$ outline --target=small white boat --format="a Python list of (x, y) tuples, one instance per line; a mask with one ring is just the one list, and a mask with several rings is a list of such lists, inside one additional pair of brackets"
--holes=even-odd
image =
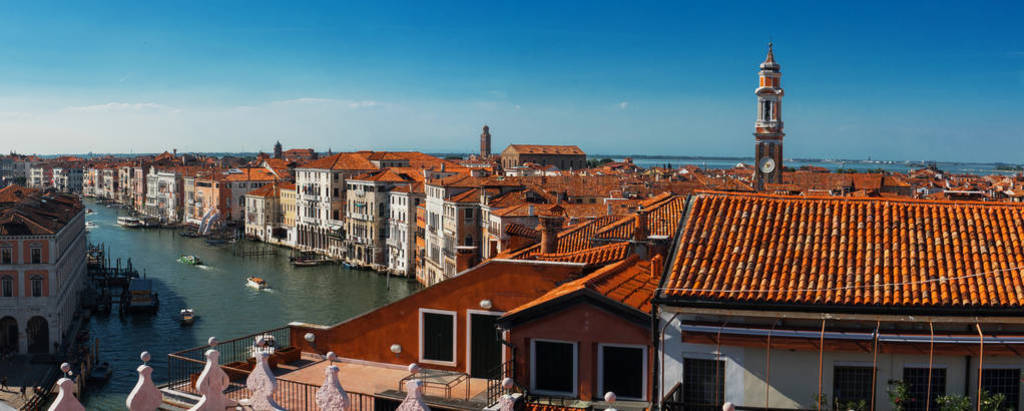
[(117, 218), (117, 224), (123, 227), (130, 228), (136, 228), (145, 226), (145, 222), (139, 218), (128, 216), (121, 216)]
[(189, 308), (185, 308), (180, 311), (180, 322), (182, 326), (192, 325), (197, 317), (195, 314), (193, 309)]
[(246, 286), (257, 289), (258, 290), (262, 290), (268, 288), (267, 282), (261, 278), (253, 276), (247, 278)]
[(98, 227), (99, 226), (95, 223), (90, 221), (85, 223), (85, 229), (87, 230), (91, 230)]

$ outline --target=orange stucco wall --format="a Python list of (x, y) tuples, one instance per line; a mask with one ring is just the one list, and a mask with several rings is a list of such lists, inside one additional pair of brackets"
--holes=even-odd
[(38, 247), (41, 251), (41, 264), (47, 264), (49, 261), (49, 248), (48, 241), (44, 240), (24, 240), (22, 246), (22, 258), (21, 262), (27, 264), (31, 263), (31, 249)]
[(45, 297), (49, 296), (49, 278), (48, 271), (44, 270), (27, 270), (24, 277), (25, 279), (24, 284), (25, 286), (23, 295), (28, 296), (32, 296), (31, 291), (31, 279), (35, 276), (40, 276), (42, 279), (42, 290), (41, 296)]
[[(481, 310), (480, 301), (486, 299), (492, 301), (493, 307), (490, 311), (504, 312), (537, 298), (561, 282), (579, 274), (580, 266), (490, 261), (460, 276), (447, 280), (393, 303), (331, 327), (325, 330), (299, 326), (291, 326), (291, 341), (303, 351), (324, 353), (331, 350), (341, 357), (369, 361), (404, 365), (419, 361), (419, 312), (421, 308), (456, 311), (456, 367), (451, 367), (429, 364), (430, 368), (466, 371), (466, 328), (467, 310)], [(315, 348), (306, 343), (304, 336), (308, 331), (316, 335)], [(398, 356), (388, 349), (393, 344), (400, 344), (403, 350)]]
[(651, 388), (653, 360), (653, 354), (650, 348), (650, 332), (648, 328), (627, 320), (622, 317), (590, 304), (580, 303), (543, 317), (513, 327), (510, 331), (510, 340), (516, 348), (515, 360), (516, 382), (530, 390), (530, 343), (532, 339), (547, 339), (578, 343), (578, 381), (577, 392), (580, 399), (587, 400), (603, 400), (604, 392), (598, 392), (598, 344), (622, 344), (647, 346), (648, 365), (647, 370), (647, 399), (651, 399)]

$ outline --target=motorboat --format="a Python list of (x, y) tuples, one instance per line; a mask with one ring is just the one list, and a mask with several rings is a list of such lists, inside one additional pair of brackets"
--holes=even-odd
[(198, 316), (196, 316), (193, 309), (189, 308), (185, 308), (180, 311), (180, 318), (179, 318), (181, 325), (186, 326), (192, 325), (195, 321)]
[(87, 380), (91, 382), (104, 382), (110, 379), (112, 375), (112, 370), (108, 362), (103, 362), (90, 370)]
[(246, 286), (259, 290), (263, 290), (268, 288), (267, 282), (261, 278), (253, 276), (248, 277), (246, 282)]
[(117, 219), (117, 225), (128, 228), (138, 228), (143, 227), (147, 224), (143, 220), (135, 217), (127, 216), (119, 216)]
[(177, 260), (179, 263), (191, 265), (201, 265), (203, 264), (199, 257), (194, 255), (181, 255)]
[(85, 229), (87, 230), (91, 230), (97, 228), (98, 226), (96, 223), (89, 221), (85, 223)]

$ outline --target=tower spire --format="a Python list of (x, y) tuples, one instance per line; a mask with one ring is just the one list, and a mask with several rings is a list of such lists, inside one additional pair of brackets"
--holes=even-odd
[(773, 42), (769, 42), (767, 55), (765, 61), (759, 65), (759, 84), (755, 91), (758, 104), (757, 117), (755, 121), (755, 155), (754, 188), (758, 190), (764, 190), (767, 183), (783, 183), (782, 169), (783, 165), (782, 150), (782, 143), (784, 135), (781, 111), (781, 105), (784, 92), (781, 86), (781, 67), (775, 60), (773, 50)]

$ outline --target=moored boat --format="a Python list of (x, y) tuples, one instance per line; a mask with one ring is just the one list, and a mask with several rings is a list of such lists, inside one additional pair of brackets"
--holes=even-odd
[(268, 286), (266, 281), (261, 278), (253, 276), (248, 277), (246, 282), (246, 286), (260, 290), (266, 289)]
[(87, 230), (91, 230), (99, 226), (96, 223), (89, 221), (85, 223), (85, 229)]
[(87, 380), (91, 382), (104, 382), (110, 379), (112, 375), (112, 370), (109, 363), (103, 362), (90, 370)]
[(159, 306), (158, 294), (152, 291), (153, 280), (134, 278), (130, 280), (128, 289), (122, 299), (121, 309), (127, 312), (144, 311), (155, 312)]

